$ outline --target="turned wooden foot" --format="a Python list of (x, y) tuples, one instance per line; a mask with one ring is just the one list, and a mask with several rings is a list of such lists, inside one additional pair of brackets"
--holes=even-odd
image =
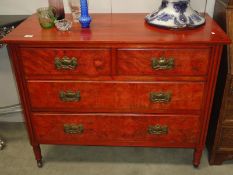
[(38, 145), (34, 145), (33, 148), (34, 153), (35, 157), (35, 158), (37, 161), (37, 165), (40, 169), (43, 165), (42, 158), (40, 146)]
[(193, 165), (196, 169), (197, 168), (199, 167), (202, 154), (202, 149), (195, 149), (193, 157)]
[(37, 160), (37, 164), (38, 168), (40, 168), (44, 165), (43, 164), (42, 160)]
[(200, 163), (193, 163), (193, 167), (196, 168), (198, 168)]
[(0, 138), (0, 150), (2, 150), (5, 146), (5, 141), (4, 140)]

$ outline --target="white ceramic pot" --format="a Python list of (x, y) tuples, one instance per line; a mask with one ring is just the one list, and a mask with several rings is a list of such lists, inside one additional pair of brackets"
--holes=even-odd
[(150, 24), (153, 25), (161, 27), (170, 28), (185, 28), (189, 27), (192, 28), (197, 27), (204, 24), (205, 22), (205, 18), (200, 15), (197, 11), (193, 10), (190, 6), (190, 0), (162, 0), (162, 2), (158, 10), (157, 10), (146, 16), (145, 20)]

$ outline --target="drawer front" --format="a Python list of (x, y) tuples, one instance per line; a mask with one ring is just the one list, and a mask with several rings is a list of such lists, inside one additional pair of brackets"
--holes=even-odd
[(30, 76), (31, 75), (81, 75), (79, 76), (86, 75), (92, 76), (103, 75), (110, 75), (111, 71), (110, 61), (111, 59), (111, 54), (110, 50), (98, 49), (97, 50), (91, 49), (60, 49), (38, 48), (24, 48), (20, 50), (23, 64), (23, 68), (26, 75)]
[(220, 141), (220, 145), (224, 147), (232, 147), (233, 145), (233, 127), (231, 128), (225, 128), (223, 127), (221, 132)]
[(190, 110), (200, 110), (202, 103), (204, 87), (204, 83), (181, 83), (177, 82), (145, 83), (138, 83), (134, 82), (130, 83), (124, 82), (89, 82), (67, 81), (50, 81), (46, 82), (40, 81), (28, 81), (28, 87), (32, 110), (37, 111), (66, 111), (89, 112), (128, 112), (151, 113), (161, 112), (164, 113), (171, 113)]
[(117, 55), (117, 67), (118, 75), (159, 75), (163, 76), (170, 75), (176, 76), (183, 75), (189, 76), (196, 75), (206, 75), (208, 70), (210, 51), (207, 49), (186, 49), (180, 50), (182, 49), (158, 50), (132, 50), (118, 50)]
[(135, 115), (136, 116), (128, 115), (117, 115), (113, 116), (109, 115), (77, 115), (73, 114), (71, 115), (53, 114), (49, 115), (37, 114), (33, 114), (32, 118), (33, 126), (38, 142), (46, 144), (50, 143), (63, 144), (97, 145), (122, 145), (128, 146), (132, 145), (139, 146), (173, 146), (194, 146), (196, 142), (197, 144), (200, 127), (199, 121), (199, 117), (194, 115), (182, 116), (175, 116)]

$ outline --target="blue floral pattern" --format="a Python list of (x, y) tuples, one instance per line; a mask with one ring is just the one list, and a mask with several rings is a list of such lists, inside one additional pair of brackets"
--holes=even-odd
[(187, 21), (187, 19), (185, 15), (183, 14), (185, 13), (188, 6), (188, 1), (181, 1), (177, 2), (174, 2), (173, 7), (178, 14), (179, 12), (179, 20), (183, 22), (184, 23), (188, 22)]
[(190, 0), (175, 0), (177, 1), (171, 0), (162, 0), (162, 2), (158, 10), (157, 10), (146, 16), (145, 20), (150, 24), (162, 27), (175, 28), (196, 27), (204, 24), (205, 20), (197, 11), (193, 10), (190, 6)]
[(168, 1), (167, 0), (163, 0), (161, 6), (160, 5), (159, 10), (151, 14), (150, 17), (151, 19), (156, 16), (159, 12), (160, 11), (165, 8), (167, 7), (168, 3)]
[(180, 13), (184, 13), (186, 10), (188, 6), (188, 2), (186, 1), (181, 1), (177, 2), (174, 2), (174, 5), (173, 6), (176, 11), (176, 12)]
[(167, 0), (163, 0), (161, 5), (160, 8), (161, 9), (163, 9), (167, 7), (168, 3), (168, 1)]
[(198, 15), (194, 14), (191, 16), (191, 19), (198, 22), (202, 20), (201, 19)]
[(154, 18), (160, 21), (167, 21), (172, 20), (174, 16), (166, 13), (164, 12), (159, 15), (155, 17), (157, 18)]
[(176, 16), (174, 19), (174, 24), (179, 27), (184, 26), (178, 21), (180, 20), (177, 20)]
[(194, 25), (195, 24), (191, 17), (189, 17), (189, 21), (190, 25)]

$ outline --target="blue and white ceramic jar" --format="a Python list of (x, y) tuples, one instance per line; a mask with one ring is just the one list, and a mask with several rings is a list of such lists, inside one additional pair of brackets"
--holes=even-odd
[(205, 22), (205, 18), (200, 15), (197, 11), (193, 10), (190, 6), (190, 0), (162, 0), (162, 2), (158, 10), (157, 10), (146, 16), (145, 20), (150, 24), (153, 25), (161, 27), (172, 28), (185, 28), (189, 27), (192, 28), (197, 27), (204, 24)]

